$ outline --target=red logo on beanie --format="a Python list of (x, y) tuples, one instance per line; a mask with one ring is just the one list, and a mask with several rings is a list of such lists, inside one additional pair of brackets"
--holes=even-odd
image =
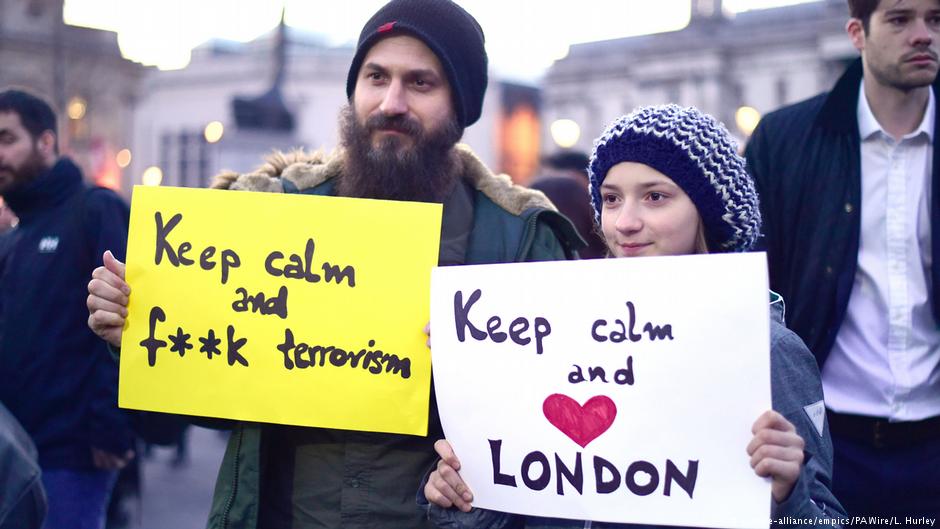
[(377, 28), (377, 33), (384, 33), (392, 30), (397, 21), (393, 21), (384, 24)]

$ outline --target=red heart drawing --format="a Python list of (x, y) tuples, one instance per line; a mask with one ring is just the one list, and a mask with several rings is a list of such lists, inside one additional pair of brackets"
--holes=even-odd
[(552, 394), (546, 398), (543, 404), (543, 412), (548, 421), (580, 446), (585, 447), (591, 442), (606, 431), (612, 425), (617, 413), (616, 404), (607, 396), (596, 396), (589, 399), (582, 407), (573, 399), (563, 394)]

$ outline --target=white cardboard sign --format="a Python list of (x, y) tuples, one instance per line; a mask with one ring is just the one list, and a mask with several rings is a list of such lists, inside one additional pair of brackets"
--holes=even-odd
[(770, 512), (770, 480), (755, 476), (746, 453), (754, 420), (771, 407), (769, 342), (768, 285), (765, 254), (753, 253), (447, 267), (435, 268), (432, 277), (432, 366), (438, 406), (445, 433), (462, 463), (461, 475), (473, 491), (475, 507), (520, 514), (610, 522), (740, 528), (766, 527)]

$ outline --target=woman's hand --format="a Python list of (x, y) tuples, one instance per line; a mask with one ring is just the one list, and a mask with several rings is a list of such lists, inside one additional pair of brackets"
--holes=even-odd
[(432, 503), (443, 508), (455, 507), (464, 512), (470, 512), (473, 496), (469, 489), (457, 472), (460, 468), (460, 464), (451, 446), (447, 441), (442, 439), (437, 441), (434, 446), (437, 453), (441, 459), (438, 463), (437, 469), (432, 472), (425, 486), (424, 492), (427, 499)]
[(781, 503), (787, 499), (799, 477), (804, 459), (804, 440), (796, 431), (794, 425), (778, 412), (770, 410), (760, 416), (755, 422), (752, 428), (754, 436), (747, 448), (747, 453), (751, 457), (750, 464), (758, 476), (772, 478), (772, 496), (777, 503)]

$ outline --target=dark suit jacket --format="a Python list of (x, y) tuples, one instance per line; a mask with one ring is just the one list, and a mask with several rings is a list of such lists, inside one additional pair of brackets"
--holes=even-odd
[[(857, 118), (857, 107), (862, 71), (861, 60), (856, 60), (838, 81), (832, 91), (770, 113), (761, 120), (746, 149), (747, 169), (755, 179), (760, 196), (764, 235), (759, 244), (768, 254), (771, 289), (783, 295), (788, 307), (787, 325), (803, 339), (822, 367), (832, 347), (845, 315), (856, 272), (860, 237), (861, 207), (860, 145)], [(933, 268), (931, 297), (935, 319), (940, 322), (940, 221), (940, 149), (934, 149), (931, 206)], [(940, 89), (939, 78), (933, 85), (935, 95)]]

